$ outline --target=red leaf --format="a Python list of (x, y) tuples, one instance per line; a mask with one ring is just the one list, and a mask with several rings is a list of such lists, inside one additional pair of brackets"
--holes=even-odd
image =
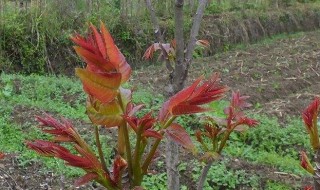
[(206, 48), (208, 48), (210, 45), (209, 41), (205, 40), (197, 40), (196, 43), (196, 45)]
[(176, 115), (192, 114), (196, 113), (205, 112), (210, 110), (209, 108), (205, 108), (195, 105), (178, 105), (174, 107), (171, 114)]
[(5, 156), (5, 154), (1, 152), (0, 153), (0, 159), (3, 159)]
[(152, 44), (152, 45), (148, 47), (144, 54), (142, 58), (146, 60), (149, 59), (151, 59), (153, 56), (153, 54), (156, 50), (154, 44)]
[(122, 176), (120, 176), (122, 170), (124, 170), (127, 166), (127, 162), (119, 155), (117, 155), (114, 161), (113, 166), (113, 180), (116, 184), (117, 183), (121, 180)]
[(85, 91), (99, 100), (103, 103), (109, 102), (113, 100), (117, 95), (121, 80), (121, 75), (117, 73), (100, 75), (89, 71), (84, 69), (77, 68), (76, 70), (76, 74), (81, 80), (83, 84), (84, 88)]
[(105, 48), (104, 42), (100, 34), (97, 30), (94, 25), (90, 24), (90, 27), (92, 31), (95, 38), (95, 41), (101, 54), (104, 59), (108, 58), (107, 57), (106, 46)]
[(161, 122), (163, 122), (167, 120), (170, 115), (169, 111), (167, 110), (169, 109), (168, 106), (169, 108), (170, 99), (167, 101), (163, 103), (165, 104), (163, 104), (161, 109), (160, 110), (158, 116), (158, 120)]
[(67, 165), (68, 165), (81, 168), (87, 171), (101, 171), (102, 169), (102, 167), (99, 160), (97, 159), (95, 155), (93, 155), (89, 152), (88, 152), (79, 146), (78, 145), (74, 145), (75, 148), (81, 156), (75, 155), (71, 153), (68, 151), (63, 151), (57, 150), (56, 153), (56, 157), (61, 159), (65, 161)]
[(170, 138), (175, 142), (179, 144), (185, 148), (192, 151), (193, 152), (196, 150), (194, 145), (190, 137), (182, 126), (178, 124), (174, 123), (166, 129), (165, 132), (169, 138)]
[(51, 157), (55, 157), (57, 156), (57, 152), (70, 152), (65, 148), (52, 142), (41, 140), (35, 140), (34, 142), (28, 141), (26, 143), (27, 147), (34, 150), (35, 151), (39, 154), (43, 156)]
[(84, 59), (85, 62), (89, 65), (93, 65), (101, 70), (110, 71), (114, 70), (116, 68), (113, 65), (109, 64), (107, 64), (107, 61), (98, 55), (95, 54), (87, 50), (82, 48), (83, 47), (75, 46), (74, 48), (77, 54)]
[(130, 102), (131, 103), (128, 103), (126, 110), (126, 115), (130, 117), (134, 115), (137, 111), (141, 110), (145, 105), (144, 104), (140, 104), (135, 106), (134, 104)]
[(103, 37), (105, 42), (108, 58), (111, 64), (115, 66), (118, 71), (119, 69), (119, 67), (121, 63), (125, 61), (123, 56), (122, 54), (114, 43), (114, 41), (111, 35), (103, 23), (101, 22), (100, 26)]
[(119, 63), (119, 67), (118, 72), (121, 73), (121, 84), (126, 82), (130, 77), (131, 73), (131, 68), (130, 66), (126, 61), (124, 57), (121, 53), (122, 52), (119, 52), (120, 54), (121, 61), (120, 59)]
[(311, 190), (315, 189), (311, 186), (308, 186), (304, 187), (304, 190)]
[(319, 112), (320, 106), (320, 98), (316, 98), (312, 103), (310, 103), (308, 107), (303, 111), (302, 116), (304, 122), (308, 133), (315, 131), (317, 127), (316, 122), (317, 124), (317, 117)]
[(115, 99), (112, 101), (104, 104), (92, 98), (90, 100), (90, 97), (87, 101), (87, 113), (92, 123), (99, 125), (102, 125), (109, 128), (110, 127), (115, 127), (120, 125), (123, 121), (122, 115), (123, 113), (117, 99)]
[(91, 172), (89, 173), (88, 173), (78, 179), (74, 182), (74, 186), (78, 187), (87, 183), (90, 181), (91, 181), (99, 177), (98, 174)]
[(86, 39), (85, 39), (79, 35), (78, 34), (73, 37), (71, 37), (71, 40), (78, 45), (83, 48), (93, 53), (94, 51), (95, 53), (95, 47), (91, 45), (93, 44), (88, 43)]
[(144, 137), (153, 137), (159, 139), (163, 138), (162, 137), (162, 135), (156, 131), (152, 130), (149, 129), (149, 130), (144, 131), (143, 134)]
[(55, 136), (54, 140), (57, 142), (69, 142), (73, 141), (74, 142), (78, 142), (79, 138), (79, 136), (73, 125), (68, 121), (67, 120), (62, 118), (62, 122), (60, 122), (51, 116), (49, 115), (44, 116), (46, 117), (38, 117), (37, 115), (36, 119), (40, 124), (40, 126), (38, 126), (43, 132), (51, 134)]
[(175, 95), (170, 98), (169, 108), (170, 114), (171, 112), (173, 107), (187, 100), (192, 94), (196, 88), (203, 78), (204, 77), (199, 77), (192, 85), (182, 90)]
[(100, 26), (102, 35), (105, 42), (109, 63), (113, 65), (121, 75), (121, 84), (127, 81), (130, 77), (131, 72), (131, 68), (129, 64), (127, 62), (125, 58), (116, 45), (115, 45), (111, 35), (103, 23), (101, 21)]

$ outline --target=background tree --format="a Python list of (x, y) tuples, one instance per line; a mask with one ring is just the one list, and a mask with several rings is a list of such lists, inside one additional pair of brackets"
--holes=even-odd
[[(184, 88), (188, 73), (189, 68), (192, 61), (192, 55), (196, 45), (197, 37), (199, 33), (200, 25), (208, 0), (199, 0), (197, 10), (193, 17), (193, 20), (189, 38), (185, 44), (184, 35), (184, 0), (175, 0), (174, 19), (174, 23), (175, 21), (174, 29), (176, 44), (176, 61), (173, 69), (169, 75), (169, 79), (166, 88), (166, 95), (167, 97), (171, 96), (177, 92)], [(166, 160), (168, 180), (168, 189), (175, 190), (179, 189), (180, 185), (179, 180), (179, 172), (177, 166), (179, 163), (179, 155), (178, 146), (172, 141), (168, 139), (166, 146)], [(152, 6), (150, 0), (145, 0), (146, 4), (150, 14), (153, 25), (155, 36), (160, 43), (163, 39), (157, 19), (155, 15), (155, 11)]]

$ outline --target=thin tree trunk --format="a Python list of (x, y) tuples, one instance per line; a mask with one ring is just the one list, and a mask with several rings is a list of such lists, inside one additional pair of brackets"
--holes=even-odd
[(145, 0), (146, 5), (150, 15), (152, 24), (153, 24), (154, 33), (155, 37), (158, 41), (159, 42), (163, 43), (163, 36), (162, 36), (160, 28), (159, 23), (156, 16), (155, 11), (151, 3), (151, 0)]
[(199, 32), (201, 22), (208, 0), (199, 0), (199, 2), (197, 10), (193, 20), (193, 24), (190, 33), (190, 35), (188, 44), (185, 59), (187, 72), (192, 61), (193, 52), (195, 48), (196, 43)]
[[(172, 96), (184, 88), (188, 72), (189, 66), (192, 60), (192, 54), (194, 50), (197, 36), (199, 32), (200, 24), (208, 0), (199, 0), (198, 8), (193, 20), (193, 24), (191, 29), (189, 42), (187, 48), (186, 54), (184, 54), (185, 45), (184, 40), (184, 33), (183, 29), (184, 27), (183, 10), (184, 0), (175, 0), (175, 29), (176, 51), (176, 62), (174, 70), (171, 73), (169, 77), (169, 83), (166, 89), (168, 97)], [(178, 190), (180, 186), (179, 179), (179, 172), (177, 168), (179, 161), (179, 150), (177, 144), (168, 139), (166, 146), (166, 158), (168, 181), (168, 185), (167, 189), (174, 190)], [(151, 16), (151, 19), (156, 37), (159, 42), (163, 42), (163, 37), (160, 29), (159, 24), (150, 0), (145, 0), (148, 10)]]
[(215, 160), (210, 160), (205, 166), (202, 170), (201, 176), (200, 176), (197, 188), (197, 190), (202, 190), (207, 177), (208, 172), (212, 165), (214, 161)]
[[(175, 22), (175, 29), (176, 51), (176, 62), (174, 70), (171, 74), (170, 78), (170, 82), (168, 90), (168, 95), (171, 96), (183, 89), (185, 82), (186, 74), (185, 69), (184, 58), (184, 36), (183, 25), (184, 21), (183, 16), (183, 10), (184, 0), (175, 0), (175, 14), (174, 18)], [(178, 169), (179, 159), (179, 148), (177, 144), (170, 139), (167, 139), (166, 148), (166, 164), (168, 181), (167, 182), (167, 189), (174, 190), (179, 190), (180, 186), (180, 178)]]

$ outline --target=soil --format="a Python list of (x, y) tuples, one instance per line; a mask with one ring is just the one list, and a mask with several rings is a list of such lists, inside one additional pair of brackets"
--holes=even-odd
[[(241, 94), (250, 96), (249, 100), (254, 106), (256, 113), (260, 112), (276, 116), (283, 119), (287, 116), (298, 116), (311, 100), (320, 95), (320, 31), (304, 33), (301, 36), (275, 40), (273, 43), (251, 45), (247, 48), (238, 49), (214, 56), (195, 60), (189, 71), (188, 80), (188, 85), (201, 75), (209, 75), (212, 73), (217, 72), (221, 74), (222, 83), (228, 86), (234, 91), (239, 90)], [(153, 92), (161, 94), (165, 89), (168, 73), (164, 67), (153, 66), (148, 68), (143, 69), (137, 72), (133, 80), (134, 82), (138, 82), (144, 86), (150, 86)]]
[[(248, 100), (253, 104), (254, 112), (258, 113), (262, 113), (278, 117), (283, 123), (288, 116), (299, 116), (304, 107), (315, 97), (320, 95), (320, 31), (303, 33), (301, 36), (292, 37), (277, 40), (273, 43), (254, 45), (247, 48), (234, 50), (211, 57), (195, 60), (191, 67), (188, 82), (189, 84), (200, 75), (209, 75), (214, 72), (221, 72), (222, 83), (227, 85), (233, 90), (240, 90), (241, 94), (252, 96)], [(51, 172), (44, 172), (41, 165), (37, 163), (33, 163), (28, 166), (19, 167), (18, 155), (10, 154), (0, 161), (0, 189), (75, 189), (72, 185), (73, 179), (67, 179)], [(258, 165), (234, 158), (227, 166), (233, 169), (242, 169), (250, 173), (262, 176), (261, 187), (269, 180), (284, 181), (290, 184), (306, 184), (310, 183), (310, 178), (303, 178), (293, 175), (279, 172), (274, 168), (270, 166)], [(149, 86), (154, 93), (162, 93), (165, 89), (168, 73), (163, 66), (151, 66), (135, 72), (131, 83), (140, 86)], [(28, 120), (34, 122), (33, 116), (42, 112), (36, 109), (21, 106), (17, 106), (12, 117), (13, 122), (20, 123), (24, 120)], [(194, 184), (190, 184), (190, 176), (186, 173), (182, 180), (183, 183), (194, 189)], [(89, 184), (79, 189), (100, 189), (94, 184)], [(85, 125), (87, 124), (81, 121), (75, 121)], [(247, 189), (244, 187), (239, 187), (239, 189)]]

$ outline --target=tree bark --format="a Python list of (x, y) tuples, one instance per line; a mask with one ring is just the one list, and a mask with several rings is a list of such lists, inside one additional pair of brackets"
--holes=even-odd
[(197, 188), (197, 190), (202, 190), (204, 185), (204, 183), (206, 180), (208, 172), (212, 165), (214, 161), (215, 160), (210, 160), (205, 166), (202, 170), (201, 176), (200, 176)]
[[(198, 8), (193, 20), (193, 24), (191, 29), (189, 42), (187, 48), (186, 55), (185, 53), (184, 30), (183, 32), (184, 25), (183, 12), (184, 0), (175, 0), (175, 29), (176, 51), (176, 62), (174, 68), (169, 77), (169, 83), (166, 89), (167, 97), (172, 96), (184, 88), (187, 77), (189, 67), (192, 61), (192, 54), (195, 48), (196, 39), (199, 33), (200, 23), (208, 0), (199, 0)], [(174, 190), (178, 190), (180, 186), (179, 177), (179, 172), (177, 168), (179, 161), (179, 150), (177, 144), (168, 139), (166, 145), (166, 159), (168, 180), (167, 185), (167, 189)], [(159, 42), (163, 42), (163, 37), (160, 29), (159, 24), (150, 0), (145, 0), (148, 10), (151, 16), (151, 21), (152, 21), (156, 37)]]
[(196, 43), (199, 32), (201, 22), (208, 0), (199, 0), (199, 2), (197, 10), (193, 20), (193, 24), (191, 29), (190, 34), (189, 40), (186, 53), (185, 59), (187, 66), (187, 71), (192, 61), (193, 52), (195, 48)]
[[(190, 37), (187, 48), (186, 54), (184, 54), (184, 36), (183, 27), (184, 23), (183, 16), (183, 0), (175, 0), (175, 27), (176, 51), (176, 62), (174, 70), (171, 74), (170, 78), (169, 91), (169, 95), (173, 95), (178, 92), (184, 88), (188, 73), (189, 67), (192, 61), (192, 56), (195, 46), (200, 27), (201, 20), (206, 6), (209, 0), (200, 0), (198, 6), (197, 11), (194, 17), (193, 24), (190, 33)], [(168, 140), (166, 148), (166, 158), (168, 181), (168, 189), (173, 190), (178, 190), (180, 186), (179, 181), (179, 172), (177, 168), (178, 164), (179, 164), (178, 147), (175, 143), (171, 142)]]
[(159, 42), (163, 43), (163, 36), (162, 36), (160, 28), (159, 23), (156, 16), (155, 11), (152, 5), (150, 0), (145, 0), (146, 5), (150, 15), (152, 24), (153, 24), (154, 34), (156, 38), (158, 41)]
[[(186, 76), (184, 60), (184, 39), (183, 22), (184, 24), (183, 15), (183, 8), (184, 0), (175, 0), (175, 14), (174, 18), (175, 22), (175, 29), (176, 51), (176, 61), (174, 71), (171, 73), (169, 86), (168, 91), (168, 96), (172, 96), (176, 93), (183, 89), (185, 81)], [(178, 169), (179, 159), (179, 148), (177, 144), (168, 138), (166, 145), (166, 165), (168, 181), (167, 182), (167, 189), (174, 190), (179, 190), (180, 186), (180, 178)]]

